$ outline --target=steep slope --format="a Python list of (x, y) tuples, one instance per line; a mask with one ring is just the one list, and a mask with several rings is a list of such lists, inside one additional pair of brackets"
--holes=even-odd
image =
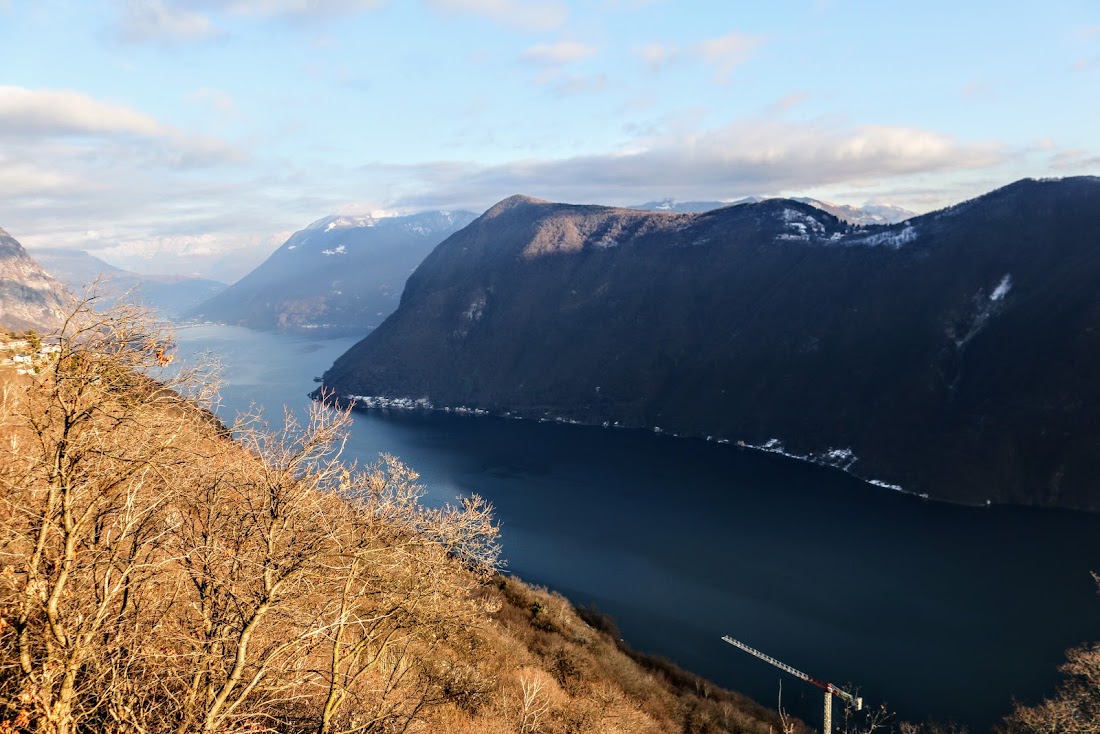
[(31, 253), (46, 270), (75, 293), (83, 293), (92, 283), (97, 282), (101, 293), (108, 296), (119, 296), (126, 294), (169, 317), (176, 317), (227, 288), (225, 283), (196, 277), (165, 275), (144, 275), (118, 268), (86, 252), (54, 248), (36, 248)]
[(640, 427), (744, 442), (840, 466), (859, 476), (933, 497), (968, 503), (1007, 502), (1100, 509), (1100, 384), (1094, 378), (1100, 344), (1100, 179), (1087, 177), (1054, 181), (1021, 181), (975, 200), (898, 225), (858, 229), (803, 204), (782, 199), (685, 216), (554, 204), (517, 197), (502, 202), (437, 248), (410, 278), (399, 309), (389, 320), (338, 360), (323, 379), (338, 395), (424, 399), (437, 406), (465, 406), (494, 412)]
[(0, 326), (18, 330), (34, 329), (47, 332), (58, 326), (64, 314), (68, 296), (63, 286), (52, 278), (27, 254), (22, 245), (5, 231), (0, 228)]
[(369, 217), (327, 217), (294, 234), (259, 267), (231, 287), (187, 312), (188, 316), (262, 329), (303, 330), (364, 334), (376, 326), (395, 309), (406, 277), (432, 248), (475, 218), (472, 212), (429, 212), (408, 216), (376, 219)]
[(415, 473), (390, 456), (350, 473), (339, 457), (352, 419), (317, 407), (307, 421), (268, 431), (246, 416), (229, 430), (208, 411), (180, 395), (214, 395), (192, 370), (163, 371), (158, 354), (170, 338), (125, 309), (101, 314), (75, 310), (51, 351), (33, 353), (34, 370), (0, 366), (0, 477), (2, 481), (0, 606), (6, 626), (20, 625), (19, 634), (0, 634), (0, 731), (24, 731), (60, 712), (67, 724), (53, 732), (185, 731), (346, 732), (445, 732), (452, 734), (688, 731), (711, 734), (770, 734), (780, 723), (776, 713), (664, 662), (629, 651), (608, 619), (576, 610), (564, 598), (497, 573), (498, 532), (487, 505), (475, 496), (447, 509), (427, 506)]

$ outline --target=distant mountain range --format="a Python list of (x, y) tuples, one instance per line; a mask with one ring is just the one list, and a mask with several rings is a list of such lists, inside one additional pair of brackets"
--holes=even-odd
[[(796, 197), (791, 200), (807, 204), (827, 212), (848, 223), (861, 225), (898, 223), (917, 216), (916, 213), (897, 206), (868, 204), (861, 207), (835, 204), (807, 197)], [(754, 196), (743, 198), (728, 202), (704, 201), (677, 202), (671, 198), (628, 207), (632, 209), (681, 213), (701, 213), (724, 207), (763, 202), (764, 198)]]
[(1100, 178), (1082, 177), (1055, 181), (1023, 180), (963, 204), (891, 225), (855, 226), (804, 202), (777, 199), (689, 214), (555, 204), (517, 196), (501, 202), (438, 246), (409, 279), (398, 310), (324, 374), (324, 388), (365, 405), (435, 405), (544, 419), (644, 428), (762, 448), (836, 466), (884, 486), (963, 503), (1003, 502), (1100, 509), (1100, 297)]
[(95, 282), (101, 296), (116, 297), (124, 295), (130, 299), (150, 307), (167, 317), (176, 317), (226, 288), (227, 284), (212, 280), (185, 276), (137, 274), (114, 266), (86, 252), (55, 248), (35, 248), (30, 253), (49, 273), (67, 286), (74, 293), (82, 294)]
[(386, 218), (329, 216), (294, 234), (259, 267), (227, 289), (186, 312), (189, 317), (269, 330), (321, 332), (328, 334), (365, 334), (384, 320), (397, 306), (406, 278), (437, 244), (475, 219), (474, 212), (433, 212)]
[(59, 326), (71, 301), (71, 295), (37, 263), (30, 257), (20, 243), (0, 228), (0, 326), (20, 331), (32, 329), (42, 332), (48, 332)]

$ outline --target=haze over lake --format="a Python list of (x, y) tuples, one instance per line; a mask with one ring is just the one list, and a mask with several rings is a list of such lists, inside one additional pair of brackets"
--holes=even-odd
[[(885, 704), (905, 719), (954, 719), (983, 732), (1009, 710), (1013, 695), (1032, 703), (1052, 691), (1065, 647), (1100, 638), (1100, 600), (1089, 572), (1100, 569), (1100, 516), (1019, 508), (969, 508), (930, 503), (862, 483), (835, 471), (727, 446), (638, 432), (430, 413), (357, 413), (347, 456), (368, 463), (381, 452), (392, 453), (420, 472), (433, 503), (471, 492), (481, 493), (496, 505), (509, 571), (614, 615), (627, 641), (774, 706), (781, 673), (720, 641), (728, 633), (818, 678), (859, 687), (869, 705)], [(183, 356), (209, 349), (224, 363), (223, 419), (256, 402), (276, 421), (284, 404), (303, 411), (313, 381), (354, 339), (321, 341), (216, 325), (180, 329), (176, 335)], [(783, 703), (817, 727), (821, 700), (817, 691), (786, 676)]]

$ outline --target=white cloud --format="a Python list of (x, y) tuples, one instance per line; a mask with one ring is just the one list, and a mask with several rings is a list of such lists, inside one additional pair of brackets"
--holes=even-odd
[(564, 65), (592, 57), (598, 52), (598, 47), (574, 41), (562, 41), (554, 43), (541, 43), (524, 50), (521, 54), (521, 60), (542, 65)]
[(100, 101), (82, 93), (64, 90), (35, 90), (14, 86), (0, 86), (0, 135), (23, 135), (90, 134), (94, 135), (135, 134), (145, 136), (158, 136), (165, 133), (166, 128), (149, 116), (121, 105)]
[(435, 9), (449, 13), (469, 14), (482, 16), (503, 25), (529, 31), (543, 31), (555, 29), (564, 24), (568, 16), (568, 9), (564, 3), (557, 0), (426, 0), (427, 4)]
[(73, 180), (55, 170), (44, 169), (27, 161), (17, 160), (12, 157), (0, 154), (0, 189), (6, 196), (14, 194), (24, 197), (39, 197), (53, 193), (60, 193), (73, 184)]
[[(83, 93), (67, 90), (37, 90), (4, 85), (0, 90), (0, 138), (18, 138), (24, 146), (42, 145), (51, 141), (68, 140), (70, 155), (102, 155), (107, 141), (115, 140), (120, 154), (128, 158), (142, 158), (146, 163), (177, 168), (202, 167), (245, 159), (244, 153), (217, 138), (187, 134), (129, 107), (95, 99)], [(80, 138), (101, 141), (85, 144), (79, 143)], [(142, 142), (134, 145), (134, 137)], [(126, 145), (119, 145), (125, 139)]]
[(118, 0), (120, 7), (118, 34), (124, 41), (136, 42), (184, 43), (206, 40), (222, 33), (215, 23), (215, 17), (228, 15), (248, 18), (300, 20), (334, 18), (376, 9), (382, 5), (385, 0)]
[(321, 17), (332, 17), (352, 14), (367, 10), (373, 10), (383, 5), (383, 0), (204, 0), (203, 4), (213, 7), (217, 7), (236, 15), (269, 18), (283, 16), (304, 17), (308, 16)]
[(887, 126), (840, 126), (817, 123), (788, 123), (769, 117), (738, 122), (720, 129), (639, 141), (631, 151), (614, 154), (585, 156), (556, 160), (522, 160), (495, 166), (449, 163), (371, 168), (388, 174), (385, 183), (406, 193), (395, 205), (415, 208), (485, 205), (516, 192), (563, 201), (627, 204), (659, 196), (682, 198), (730, 198), (751, 194), (771, 194), (834, 185), (863, 186), (885, 181), (896, 181), (909, 176), (986, 169), (1002, 163), (1009, 155), (993, 143), (965, 143), (933, 131)]
[(764, 41), (764, 37), (734, 32), (721, 37), (703, 41), (695, 45), (693, 49), (695, 53), (705, 61), (714, 67), (716, 80), (721, 83), (727, 82), (735, 70), (749, 59), (753, 53)]
[[(213, 233), (229, 253), (239, 246), (247, 233), (241, 233), (235, 223), (215, 222), (220, 217), (239, 217), (242, 206), (264, 211), (262, 219), (272, 220), (271, 213), (260, 204), (264, 181), (241, 180), (249, 171), (235, 163), (247, 159), (243, 153), (220, 139), (187, 133), (132, 108), (68, 90), (34, 90), (21, 87), (0, 87), (0, 210), (5, 218), (4, 226), (27, 245), (84, 247), (90, 230), (111, 238), (110, 245), (145, 241), (154, 236), (167, 237)], [(268, 231), (266, 223), (252, 231)]]
[(217, 30), (206, 15), (183, 8), (177, 7), (165, 0), (124, 0), (121, 4), (121, 16), (119, 20), (119, 34), (125, 40), (135, 42), (159, 41), (164, 42), (187, 42), (205, 40), (218, 34)]

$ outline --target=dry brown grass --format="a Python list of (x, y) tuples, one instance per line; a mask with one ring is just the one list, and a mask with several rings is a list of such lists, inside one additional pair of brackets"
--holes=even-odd
[(256, 416), (233, 427), (235, 438), (192, 401), (211, 398), (204, 373), (161, 373), (166, 340), (134, 311), (97, 315), (85, 302), (60, 334), (61, 351), (30, 376), (0, 371), (0, 722), (4, 732), (226, 732), (230, 731), (564, 733), (571, 732), (777, 732), (776, 715), (664, 663), (632, 654), (591, 614), (588, 622), (561, 596), (494, 573), (497, 534), (488, 507), (477, 498), (443, 510), (424, 507), (415, 473), (390, 456), (359, 470), (340, 461), (348, 414), (318, 406), (305, 426), (288, 418), (272, 431)]

